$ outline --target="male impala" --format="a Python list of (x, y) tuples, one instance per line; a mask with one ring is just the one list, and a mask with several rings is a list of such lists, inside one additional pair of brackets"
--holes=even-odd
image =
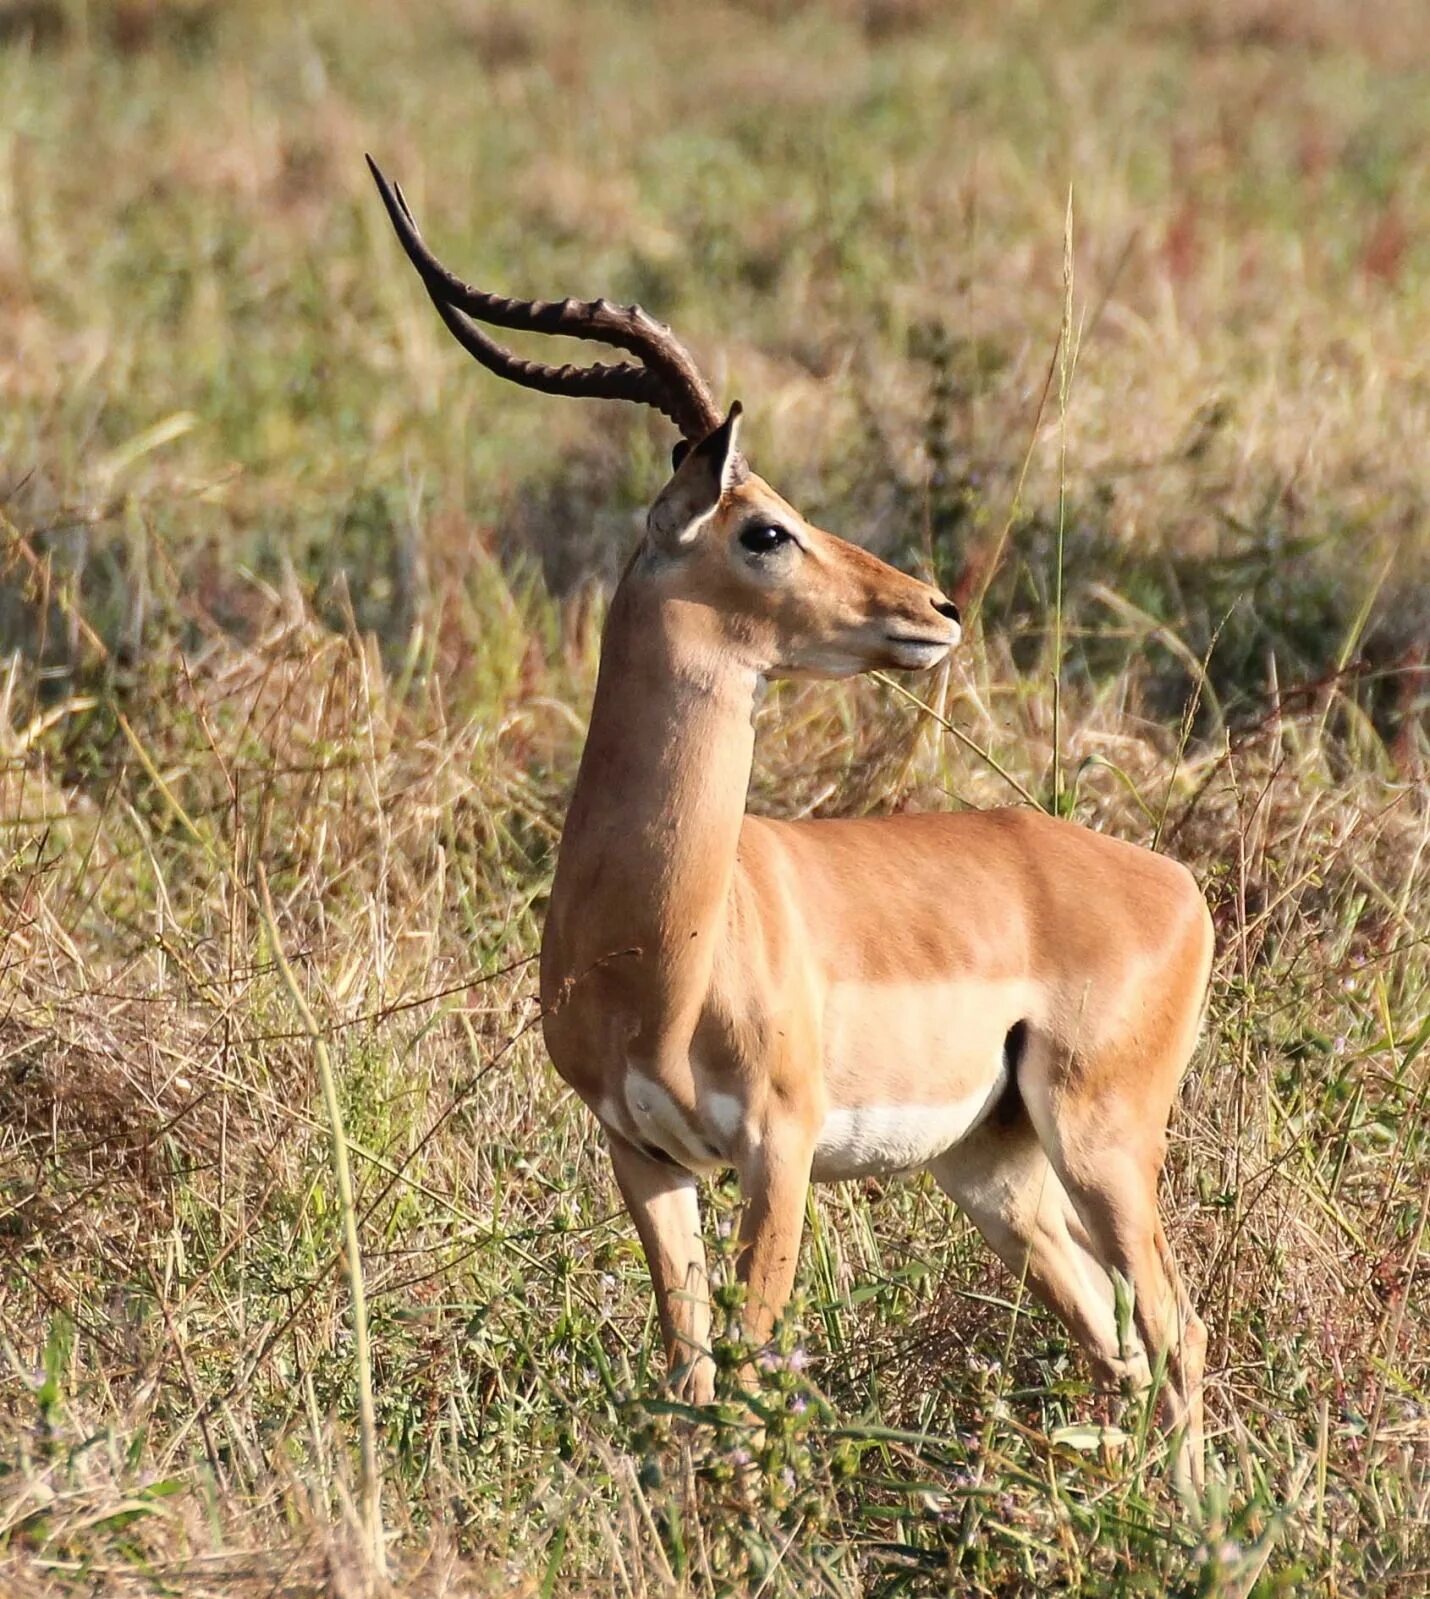
[[(540, 961), (545, 1037), (555, 1067), (598, 1117), (649, 1264), (673, 1381), (697, 1403), (713, 1397), (708, 1298), (696, 1175), (733, 1165), (747, 1200), (740, 1234), (747, 1337), (762, 1344), (793, 1289), (808, 1183), (929, 1168), (1006, 1264), (1081, 1341), (1102, 1381), (1144, 1387), (1164, 1359), (1163, 1419), (1184, 1432), (1180, 1466), (1200, 1479), (1204, 1327), (1182, 1290), (1156, 1205), (1169, 1111), (1198, 1034), (1212, 953), (1211, 920), (1189, 872), (1166, 858), (1030, 810), (786, 822), (745, 815), (757, 684), (765, 676), (841, 677), (878, 668), (928, 669), (960, 640), (958, 610), (941, 593), (810, 524), (748, 468), (738, 448), (738, 404), (722, 419), (689, 353), (638, 307), (503, 299), (460, 282), (425, 247), (402, 194), (372, 169), (397, 234), (449, 330), (489, 371), (544, 392), (637, 400), (664, 412), (685, 437), (610, 606), (587, 742), (561, 843)], [(470, 321), (601, 341), (639, 358), (616, 365), (554, 367), (517, 358)], [(1112, 1272), (1132, 1287), (1136, 1336), (1120, 1338)]]

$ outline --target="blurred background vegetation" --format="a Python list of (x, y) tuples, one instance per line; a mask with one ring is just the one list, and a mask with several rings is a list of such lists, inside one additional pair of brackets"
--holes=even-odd
[[(393, 1557), (413, 1590), (569, 1592), (1423, 1592), (1430, 1563), (1430, 1346), (1424, 1308), (1427, 750), (1430, 631), (1430, 10), (1419, 0), (1021, 0), (1002, 6), (917, 0), (215, 4), (205, 0), (0, 0), (0, 1581), (17, 1591), (357, 1591), (366, 1578), (346, 1516), (353, 1368), (311, 1040), (278, 977), (254, 884), (271, 881), (281, 937), (336, 1054), (364, 1215)], [(927, 697), (995, 766), (880, 686), (782, 688), (763, 709), (753, 804), (785, 815), (1011, 801), (1001, 767), (1042, 802), (1187, 859), (1209, 889), (1222, 941), (1212, 1029), (1178, 1118), (1169, 1207), (1213, 1334), (1216, 1485), (1200, 1521), (1168, 1500), (1155, 1462), (1078, 1450), (1093, 1405), (1059, 1330), (1026, 1307), (926, 1183), (830, 1189), (812, 1212), (800, 1360), (770, 1380), (790, 1416), (753, 1487), (731, 1467), (736, 1431), (695, 1417), (681, 1441), (656, 1406), (645, 1276), (590, 1121), (543, 1064), (528, 968), (592, 685), (603, 597), (663, 476), (670, 437), (653, 417), (503, 387), (452, 347), (391, 237), (361, 160), (368, 149), (402, 182), (430, 242), (458, 272), (505, 293), (634, 298), (677, 327), (726, 397), (746, 401), (751, 458), (810, 518), (932, 574), (965, 604), (969, 644)]]

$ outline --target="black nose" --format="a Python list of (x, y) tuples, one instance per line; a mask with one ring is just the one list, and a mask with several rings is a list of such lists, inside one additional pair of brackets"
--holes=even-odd
[(933, 608), (941, 615), (956, 623), (961, 622), (960, 613), (956, 604), (950, 600), (932, 600)]

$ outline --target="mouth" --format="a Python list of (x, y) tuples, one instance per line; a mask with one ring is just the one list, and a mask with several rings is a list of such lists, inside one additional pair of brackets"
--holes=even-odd
[(938, 664), (951, 650), (958, 640), (957, 634), (952, 638), (934, 638), (918, 635), (902, 635), (889, 633), (885, 635), (886, 642), (891, 648), (894, 664), (903, 669), (923, 670)]

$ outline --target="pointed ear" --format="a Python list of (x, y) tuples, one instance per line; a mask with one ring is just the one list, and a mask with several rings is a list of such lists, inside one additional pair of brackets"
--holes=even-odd
[(697, 446), (676, 446), (674, 474), (652, 506), (647, 519), (648, 535), (655, 546), (671, 554), (690, 544), (719, 505), (722, 496), (748, 474), (738, 450), (738, 432), (742, 408), (738, 400), (732, 404), (725, 420)]

